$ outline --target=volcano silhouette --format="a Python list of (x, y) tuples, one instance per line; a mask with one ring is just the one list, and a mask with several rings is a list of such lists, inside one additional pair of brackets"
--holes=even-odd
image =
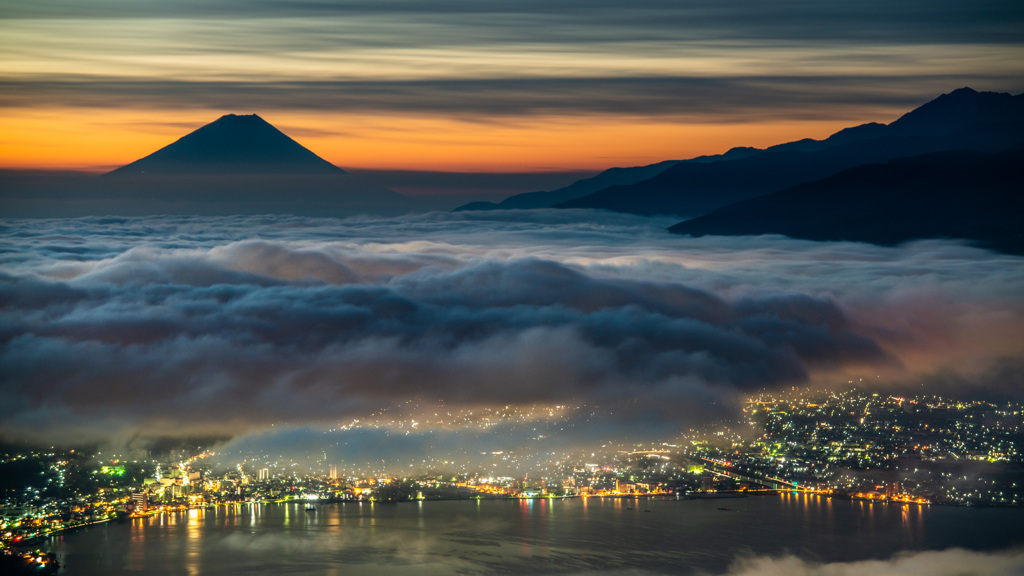
[(363, 176), (349, 173), (321, 158), (258, 116), (227, 114), (151, 154), (103, 175), (64, 180), (41, 179), (17, 184), (14, 190), (0, 196), (0, 201), (17, 214), (32, 217), (103, 215), (144, 215), (167, 214), (198, 215), (286, 214), (310, 216), (397, 215), (422, 209), (419, 201), (394, 192)]
[(314, 175), (346, 174), (343, 170), (321, 158), (255, 114), (249, 115), (228, 114), (192, 132), (173, 143), (147, 156), (108, 173), (112, 175), (143, 174), (178, 175), (244, 175), (267, 174)]

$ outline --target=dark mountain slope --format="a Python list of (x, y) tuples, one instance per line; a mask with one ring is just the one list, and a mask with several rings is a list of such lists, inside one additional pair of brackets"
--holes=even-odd
[(703, 156), (683, 161), (670, 160), (644, 166), (630, 167), (613, 167), (590, 178), (579, 180), (568, 186), (551, 191), (531, 192), (514, 195), (498, 203), (486, 202), (475, 202), (456, 208), (456, 211), (467, 210), (519, 209), (550, 208), (559, 203), (587, 195), (602, 189), (618, 185), (631, 184), (651, 178), (671, 167), (683, 162), (704, 164), (714, 162), (748, 157), (762, 151), (756, 148), (738, 147), (719, 155)]
[(1013, 254), (1024, 254), (1024, 146), (1016, 146), (1002, 152), (987, 154), (971, 151), (943, 152), (853, 168), (819, 181), (801, 184), (780, 192), (745, 200), (670, 228), (673, 233), (696, 236), (780, 234), (796, 238), (824, 241), (846, 240), (891, 245), (914, 239), (935, 238), (958, 238), (972, 240), (983, 246)]
[(475, 202), (458, 207), (454, 211), (473, 210), (520, 209), (549, 208), (558, 203), (588, 194), (613, 185), (633, 183), (650, 178), (678, 162), (676, 161), (665, 161), (645, 166), (608, 169), (590, 178), (579, 180), (568, 186), (550, 191), (529, 192), (513, 195), (498, 203), (488, 202)]

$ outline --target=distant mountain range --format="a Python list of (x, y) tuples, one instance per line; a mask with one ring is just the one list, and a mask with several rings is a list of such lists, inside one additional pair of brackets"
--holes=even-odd
[(1017, 145), (1000, 152), (955, 151), (935, 153), (852, 168), (818, 181), (800, 184), (782, 191), (744, 200), (697, 218), (679, 223), (668, 230), (674, 233), (696, 236), (780, 234), (796, 238), (823, 241), (858, 241), (892, 246), (911, 239), (948, 238), (968, 239), (984, 247), (1013, 254), (1024, 255), (1024, 145)]
[(460, 209), (548, 208), (596, 208), (643, 215), (667, 214), (690, 218), (705, 214), (738, 201), (779, 191), (801, 183), (818, 180), (855, 166), (878, 163), (897, 158), (951, 150), (974, 150), (982, 152), (995, 152), (1024, 141), (1024, 95), (984, 92), (961, 88), (925, 104), (888, 125), (872, 123), (845, 129), (824, 140), (807, 139), (774, 146), (767, 149), (736, 148), (723, 155), (660, 163), (642, 167), (610, 170), (557, 191), (516, 195), (497, 204), (475, 203)]

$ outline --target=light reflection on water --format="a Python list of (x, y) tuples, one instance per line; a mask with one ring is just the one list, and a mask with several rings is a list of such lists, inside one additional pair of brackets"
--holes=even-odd
[(836, 500), (817, 495), (783, 494), (736, 499), (678, 501), (674, 499), (583, 499), (420, 502), (403, 504), (319, 504), (315, 512), (305, 512), (303, 503), (234, 506), (182, 512), (89, 528), (55, 538), (52, 545), (69, 574), (328, 574), (569, 573), (643, 568), (656, 572), (723, 571), (737, 556), (792, 553), (814, 561), (843, 561), (890, 556), (898, 550), (939, 549), (955, 546), (987, 550), (1017, 544), (1004, 526), (1020, 525), (1024, 511), (924, 507)]
[(189, 576), (198, 576), (200, 572), (201, 544), (200, 540), (202, 533), (200, 522), (201, 523), (203, 516), (203, 510), (190, 510), (185, 513), (185, 521), (187, 528), (187, 554), (185, 560), (185, 566)]

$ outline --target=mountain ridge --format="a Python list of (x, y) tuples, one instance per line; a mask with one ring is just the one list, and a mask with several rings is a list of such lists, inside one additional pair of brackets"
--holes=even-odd
[(513, 195), (497, 203), (491, 202), (474, 202), (455, 208), (454, 211), (479, 210), (522, 209), (546, 208), (558, 203), (614, 185), (622, 183), (631, 183), (651, 177), (679, 161), (668, 160), (649, 165), (630, 167), (615, 167), (607, 169), (592, 177), (579, 180), (567, 186), (550, 191), (527, 192)]
[[(763, 148), (735, 147), (723, 154), (660, 162), (645, 166), (609, 169), (595, 176), (552, 191), (515, 194), (498, 203), (476, 202), (461, 206), (455, 210), (531, 209), (536, 208), (598, 208), (643, 215), (672, 214), (687, 217), (697, 216), (744, 198), (773, 192), (801, 182), (815, 180), (859, 164), (870, 164), (894, 158), (967, 147), (991, 152), (1024, 140), (1024, 95), (978, 91), (964, 87), (941, 95), (903, 114), (889, 124), (874, 122), (844, 128), (821, 140), (807, 138)], [(822, 156), (771, 156), (759, 160), (753, 157), (783, 153), (818, 153)], [(771, 173), (763, 172), (773, 159), (780, 159), (793, 165), (775, 167)], [(688, 191), (699, 198), (672, 198)], [(851, 153), (851, 146), (855, 155), (844, 160), (842, 155)], [(703, 165), (731, 161), (711, 168)], [(754, 168), (761, 172), (743, 177)]]
[(891, 124), (866, 124), (842, 130), (821, 141), (807, 139), (774, 146), (747, 157), (704, 165), (686, 161), (678, 163), (650, 179), (632, 184), (608, 188), (555, 205), (559, 208), (596, 208), (643, 215), (670, 214), (682, 217), (695, 217), (744, 199), (778, 191), (800, 183), (816, 180), (858, 165), (882, 162), (895, 158), (963, 148), (991, 153), (1024, 140), (1024, 94), (1015, 96), (1005, 93), (977, 92), (969, 88), (962, 88), (937, 98), (903, 115)]

